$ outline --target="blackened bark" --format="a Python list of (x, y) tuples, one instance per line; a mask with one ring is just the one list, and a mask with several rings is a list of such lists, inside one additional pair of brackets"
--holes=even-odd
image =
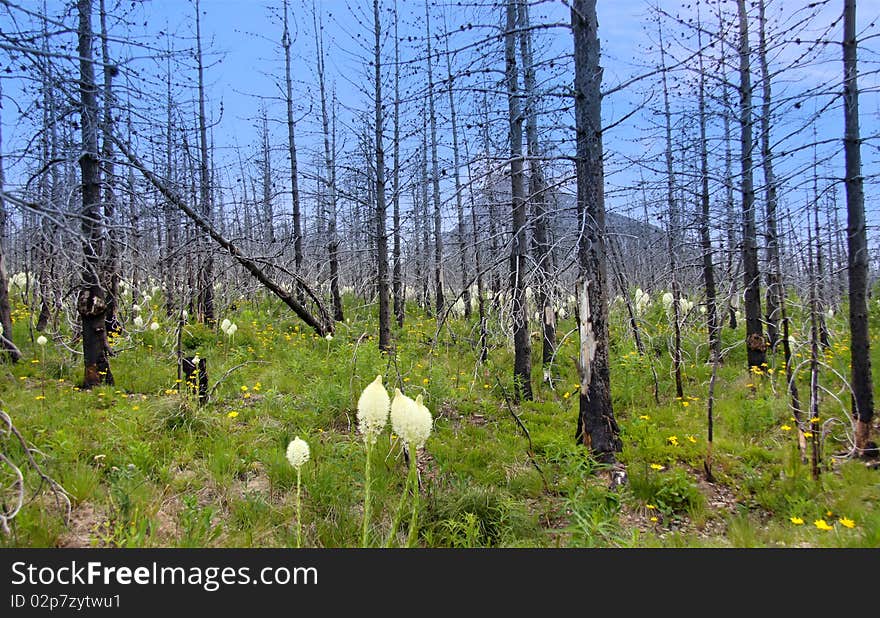
[(510, 263), (510, 283), (512, 299), (511, 311), (514, 340), (514, 376), (516, 401), (532, 399), (531, 374), (531, 349), (525, 293), (526, 257), (527, 248), (526, 229), (526, 207), (524, 197), (523, 175), (522, 130), (523, 119), (520, 111), (516, 53), (516, 29), (517, 23), (516, 0), (508, 0), (506, 10), (505, 59), (509, 123), (511, 185), (512, 219), (513, 230)]
[(857, 421), (856, 440), (857, 452), (863, 454), (869, 447), (870, 424), (874, 414), (874, 402), (868, 326), (867, 293), (869, 256), (868, 252), (860, 145), (857, 72), (856, 0), (844, 0), (844, 27), (843, 50), (844, 72), (844, 106), (845, 124), (844, 147), (846, 174), (845, 183), (847, 207), (848, 268), (849, 284), (849, 318), (851, 337), (851, 360), (852, 370), (851, 385), (853, 389), (852, 412)]
[(747, 14), (744, 0), (737, 0), (739, 23), (740, 47), (739, 54), (740, 68), (741, 172), (742, 226), (743, 231), (742, 246), (742, 255), (744, 275), (746, 331), (746, 341), (749, 367), (762, 368), (766, 361), (766, 344), (763, 333), (761, 305), (760, 274), (759, 268), (755, 218), (755, 195), (753, 181), (753, 130), (752, 88), (750, 73), (750, 52)]
[(373, 1), (374, 26), (374, 105), (375, 139), (374, 143), (375, 153), (375, 182), (376, 200), (375, 227), (377, 238), (377, 270), (379, 301), (379, 349), (383, 351), (391, 351), (391, 341), (388, 264), (388, 256), (386, 224), (387, 209), (386, 200), (386, 186), (383, 137), (384, 124), (383, 117), (381, 83), (381, 53), (380, 42), (381, 32), (379, 12), (379, 0)]
[(549, 234), (550, 226), (550, 213), (547, 208), (546, 187), (540, 154), (538, 131), (538, 102), (535, 69), (533, 62), (532, 39), (527, 1), (518, 0), (520, 49), (523, 63), (523, 79), (526, 104), (525, 108), (527, 153), (529, 158), (529, 184), (528, 201), (531, 206), (536, 279), (536, 300), (542, 326), (542, 355), (543, 379), (549, 382), (552, 361), (556, 350), (556, 329), (557, 319), (552, 290), (552, 255)]
[[(705, 75), (702, 51), (699, 55), (699, 104), (700, 148), (700, 177), (701, 181), (700, 198), (699, 232), (702, 255), (703, 276), (706, 299), (706, 314), (710, 355), (713, 365), (720, 361), (721, 355), (720, 325), (717, 312), (717, 296), (710, 230), (710, 203), (708, 157), (706, 100), (705, 95)], [(698, 33), (698, 47), (702, 50), (701, 29)]]
[(604, 183), (601, 112), (601, 85), (602, 73), (595, 0), (573, 0), (571, 14), (574, 41), (576, 150), (577, 206), (580, 229), (578, 240), (579, 288), (579, 328), (581, 333), (580, 386), (579, 411), (576, 439), (588, 447), (599, 461), (610, 463), (616, 462), (615, 453), (622, 449), (618, 426), (614, 417), (610, 388), (607, 285), (606, 278)]
[(84, 258), (77, 307), (81, 322), (84, 359), (84, 388), (90, 388), (103, 383), (114, 384), (107, 353), (108, 348), (106, 325), (106, 295), (101, 283), (101, 216), (100, 169), (98, 149), (98, 115), (97, 92), (92, 54), (93, 31), (92, 26), (92, 0), (78, 0), (79, 27), (78, 32), (78, 52), (80, 59), (80, 99), (82, 151), (79, 160), (81, 176), (83, 254)]
[(762, 84), (761, 139), (761, 149), (765, 188), (765, 210), (766, 218), (765, 229), (767, 270), (766, 313), (768, 344), (771, 350), (775, 348), (778, 337), (781, 299), (779, 259), (779, 246), (777, 224), (777, 185), (773, 165), (773, 158), (770, 139), (771, 121), (770, 117), (771, 95), (771, 84), (767, 56), (765, 6), (765, 0), (760, 0), (758, 5), (759, 13), (759, 61)]

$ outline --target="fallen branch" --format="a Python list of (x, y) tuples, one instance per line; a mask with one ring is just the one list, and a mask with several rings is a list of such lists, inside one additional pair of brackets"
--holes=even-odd
[(253, 276), (294, 311), (303, 321), (314, 329), (317, 334), (323, 337), (333, 333), (333, 322), (315, 295), (301, 279), (297, 279), (298, 286), (315, 300), (323, 319), (316, 318), (291, 294), (274, 281), (259, 267), (254, 259), (241, 253), (238, 247), (221, 235), (207, 220), (185, 203), (183, 199), (169, 187), (154, 173), (145, 167), (123, 141), (115, 136), (111, 136), (113, 141), (134, 167), (168, 200), (187, 215), (191, 220), (225, 250)]

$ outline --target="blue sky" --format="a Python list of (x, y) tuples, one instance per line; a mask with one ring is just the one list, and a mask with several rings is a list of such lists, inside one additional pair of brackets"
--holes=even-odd
[[(281, 27), (276, 16), (282, 2), (261, 0), (202, 0), (204, 45), (210, 64), (206, 76), (213, 115), (218, 118), (221, 100), (224, 113), (213, 134), (218, 147), (238, 145), (253, 154), (257, 142), (256, 125), (262, 96), (276, 99), (268, 102), (274, 142), (279, 144), (275, 158), (276, 169), (283, 169), (283, 112), (278, 85), (284, 73), (279, 42)], [(358, 91), (366, 82), (355, 33), (367, 35), (366, 26), (358, 25), (357, 18), (370, 18), (370, 1), (317, 1), (324, 14), (327, 66), (350, 120), (356, 108), (366, 108), (366, 99)], [(599, 0), (598, 7), (606, 88), (645, 70), (640, 64), (656, 60), (644, 50), (652, 44), (653, 30), (645, 31), (648, 4), (642, 0)], [(304, 170), (317, 148), (317, 109), (315, 105), (313, 36), (309, 0), (290, 0), (294, 37), (294, 75), (299, 114), (298, 137), (302, 151), (300, 163)], [(635, 172), (623, 163), (627, 157), (660, 150), (655, 134), (645, 135), (646, 115), (638, 113), (607, 132), (604, 144), (609, 157), (608, 173), (609, 207), (626, 208), (615, 196), (614, 188), (634, 184)], [(192, 3), (184, 0), (146, 0), (132, 14), (147, 26), (138, 28), (148, 41), (164, 47), (164, 43), (148, 35), (164, 29), (187, 37), (194, 31)], [(616, 123), (644, 100), (645, 93), (657, 87), (656, 80), (646, 80), (605, 100), (603, 111), (607, 123)], [(880, 102), (877, 92), (880, 82), (875, 75), (867, 75), (859, 84), (865, 91), (861, 100), (863, 137), (878, 134)], [(793, 91), (808, 81), (833, 77), (842, 71), (841, 62), (832, 60), (800, 72), (790, 83), (774, 84), (774, 94)], [(842, 112), (835, 107), (818, 120), (820, 138), (842, 134)], [(539, 44), (544, 49), (570, 50), (570, 34), (562, 28), (543, 33)], [(880, 0), (859, 0), (860, 31), (866, 29), (880, 14)], [(26, 127), (16, 130), (16, 120), (8, 105), (4, 109), (4, 139), (15, 144), (25, 137)], [(413, 25), (424, 11), (422, 2), (399, 0), (403, 22)], [(560, 21), (568, 20), (566, 8), (560, 1), (537, 4), (532, 15), (544, 11)], [(880, 161), (876, 140), (862, 148), (867, 175)], [(825, 147), (821, 157), (829, 156), (828, 172), (839, 177), (842, 158), (834, 153), (838, 144)], [(877, 218), (876, 180), (869, 180), (866, 190), (869, 211)], [(863, 54), (861, 69), (864, 74), (877, 69), (877, 53)], [(822, 24), (841, 12), (842, 0), (836, 0), (824, 8)], [(772, 5), (787, 15), (805, 3), (777, 0)], [(803, 165), (803, 156), (780, 162), (781, 174)], [(465, 9), (447, 11), (450, 24), (473, 16)], [(694, 10), (677, 8), (681, 3), (663, 0), (660, 5), (671, 12)], [(793, 200), (807, 199), (799, 182)], [(4, 95), (13, 96), (14, 85), (5, 80)], [(781, 148), (796, 147), (799, 137), (790, 139)], [(42, 1), (25, 0), (25, 5), (36, 9)], [(51, 14), (62, 4), (56, 0), (49, 2)], [(839, 27), (831, 37), (839, 40)], [(445, 98), (441, 96), (438, 105), (445, 106)], [(784, 64), (785, 55), (774, 59)]]

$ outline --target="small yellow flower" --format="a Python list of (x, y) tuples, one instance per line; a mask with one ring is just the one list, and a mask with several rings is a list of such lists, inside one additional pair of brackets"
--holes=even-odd
[(137, 411), (141, 408), (140, 407), (139, 405), (136, 405), (132, 406), (132, 408), (133, 411)]
[(792, 427), (786, 424), (784, 424), (781, 426), (781, 430), (785, 431), (789, 431), (793, 428)]
[(240, 388), (241, 391), (243, 392), (247, 392), (249, 389), (249, 387), (245, 385), (242, 385)]
[(230, 411), (227, 415), (228, 418), (232, 419), (236, 418), (239, 414), (239, 412), (235, 411)]
[(640, 414), (639, 419), (644, 420), (650, 420), (650, 416), (648, 415), (641, 415)]
[(820, 422), (820, 418), (818, 417), (813, 417), (810, 419), (810, 423), (812, 424), (816, 424)]
[(652, 504), (647, 504), (645, 505), (647, 509), (652, 510), (656, 509), (656, 506)]
[(673, 435), (674, 436), (669, 436), (667, 439), (668, 443), (669, 443), (674, 446), (678, 446), (679, 442), (677, 436)]
[(688, 441), (692, 443), (696, 443), (697, 441), (695, 437), (691, 435), (688, 435), (687, 437)]
[(851, 519), (845, 517), (841, 517), (838, 521), (843, 526), (850, 529), (855, 527), (855, 521)]
[(39, 395), (35, 397), (35, 400), (40, 401), (45, 399), (45, 396), (41, 395)]
[(423, 385), (424, 383), (426, 386), (429, 382), (430, 381), (427, 377), (422, 380)]
[(403, 382), (408, 383), (406, 382), (410, 382), (410, 378), (408, 377), (404, 377), (403, 380)]
[(803, 519), (799, 517), (794, 516), (789, 518), (792, 524), (797, 525), (801, 525), (805, 524)]
[(650, 519), (651, 522), (655, 523), (659, 520), (658, 519), (656, 516), (652, 516)]
[(748, 388), (753, 388), (754, 386), (754, 384), (752, 383), (747, 383), (745, 386)]
[(804, 432), (804, 437), (808, 439), (813, 437), (813, 436), (812, 432)]
[(563, 394), (563, 398), (566, 399), (568, 399), (570, 397), (571, 393), (567, 391)]
[(814, 521), (815, 527), (820, 530), (827, 531), (831, 530), (834, 528), (828, 524), (824, 519), (818, 519)]
[(663, 466), (659, 464), (655, 463), (650, 464), (650, 468), (654, 470), (658, 470), (658, 471), (663, 469)]
[(251, 398), (251, 394), (249, 393), (244, 393), (243, 396), (244, 400), (245, 399)]
[(687, 401), (682, 401), (681, 403), (683, 407), (687, 407), (691, 404)]

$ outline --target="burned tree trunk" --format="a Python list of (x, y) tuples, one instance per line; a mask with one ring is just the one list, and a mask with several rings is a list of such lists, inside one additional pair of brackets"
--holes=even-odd
[[(578, 302), (578, 325), (580, 337), (580, 357), (578, 363), (580, 382), (579, 410), (576, 439), (588, 447), (597, 460), (607, 463), (616, 463), (615, 453), (622, 449), (618, 426), (614, 416), (610, 388), (608, 310), (606, 274), (604, 184), (601, 113), (601, 85), (602, 73), (595, 0), (573, 0), (571, 14), (574, 41), (577, 205), (579, 222), (578, 251), (579, 278), (577, 294)], [(612, 477), (613, 485), (626, 482), (625, 472), (618, 470)]]
[(512, 217), (512, 244), (510, 262), (510, 274), (512, 302), (511, 310), (514, 340), (514, 365), (515, 399), (532, 399), (531, 376), (531, 346), (528, 327), (528, 316), (525, 293), (526, 257), (527, 248), (526, 231), (526, 217), (523, 182), (522, 131), (523, 118), (520, 112), (516, 55), (516, 0), (508, 0), (506, 10), (505, 58), (509, 122)]
[(107, 299), (105, 291), (102, 286), (100, 169), (98, 145), (98, 115), (97, 92), (92, 54), (93, 33), (92, 24), (92, 0), (78, 0), (78, 49), (80, 69), (80, 100), (82, 151), (79, 160), (81, 173), (82, 219), (81, 228), (84, 258), (77, 307), (81, 322), (84, 359), (84, 389), (104, 383), (113, 385), (113, 376), (109, 367), (106, 322)]
[(747, 14), (744, 0), (737, 0), (739, 23), (740, 47), (739, 53), (740, 73), (741, 175), (742, 223), (742, 256), (744, 275), (746, 328), (746, 341), (749, 367), (762, 369), (766, 361), (766, 344), (763, 333), (761, 305), (760, 277), (755, 218), (755, 194), (753, 182), (753, 130), (752, 89), (750, 73), (750, 52)]
[(856, 0), (844, 0), (844, 27), (843, 50), (844, 72), (844, 106), (845, 124), (844, 149), (846, 172), (845, 182), (848, 220), (847, 224), (849, 293), (849, 318), (851, 337), (851, 385), (853, 390), (852, 411), (856, 423), (855, 442), (856, 453), (860, 455), (877, 452), (877, 448), (870, 440), (870, 427), (874, 411), (874, 400), (870, 354), (870, 341), (867, 304), (869, 254), (867, 240), (860, 144), (857, 73)]

